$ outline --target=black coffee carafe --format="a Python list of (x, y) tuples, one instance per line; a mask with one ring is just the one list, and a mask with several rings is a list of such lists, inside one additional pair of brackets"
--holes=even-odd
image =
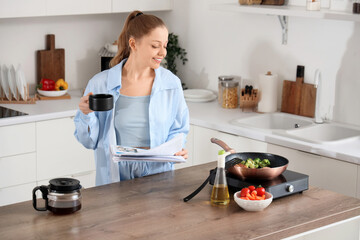
[[(43, 185), (35, 187), (33, 190), (33, 207), (38, 211), (46, 211), (48, 210), (55, 214), (66, 214), (73, 213), (81, 209), (81, 200), (82, 196), (80, 191), (82, 187), (79, 181), (75, 179), (69, 178), (57, 178), (49, 181), (49, 185), (47, 186)], [(38, 208), (37, 205), (36, 193), (39, 189), (42, 193), (42, 197), (45, 201), (45, 207), (41, 208)]]

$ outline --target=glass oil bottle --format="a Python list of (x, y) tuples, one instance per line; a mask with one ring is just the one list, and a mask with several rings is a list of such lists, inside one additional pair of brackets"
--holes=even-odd
[(218, 154), (218, 164), (214, 183), (211, 196), (211, 204), (214, 205), (220, 205), (224, 206), (228, 205), (230, 201), (228, 187), (226, 178), (225, 167), (225, 157), (230, 153), (226, 153), (224, 150), (220, 150)]

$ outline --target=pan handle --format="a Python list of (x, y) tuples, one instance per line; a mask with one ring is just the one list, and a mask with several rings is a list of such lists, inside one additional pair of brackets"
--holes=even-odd
[(229, 147), (226, 143), (219, 139), (215, 138), (211, 138), (210, 140), (211, 142), (216, 144), (223, 148), (226, 152), (235, 153), (235, 150)]

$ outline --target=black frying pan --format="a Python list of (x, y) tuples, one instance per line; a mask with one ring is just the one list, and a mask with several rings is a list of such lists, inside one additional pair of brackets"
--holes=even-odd
[[(281, 156), (268, 153), (250, 152), (236, 153), (235, 150), (230, 148), (227, 144), (220, 140), (215, 138), (211, 138), (211, 142), (217, 144), (223, 148), (227, 152), (231, 152), (231, 154), (226, 157), (225, 169), (229, 172), (237, 176), (241, 179), (248, 179), (269, 180), (275, 178), (285, 171), (288, 165), (289, 161), (285, 158)], [(267, 159), (270, 161), (270, 167), (266, 168), (252, 169), (241, 167), (238, 165), (241, 161), (249, 159), (248, 158), (256, 159), (254, 158)], [(188, 196), (183, 199), (185, 203), (192, 198), (198, 193), (206, 186), (210, 179), (212, 175), (216, 173), (215, 169), (212, 169), (209, 176), (201, 186)]]
[[(227, 152), (233, 152), (226, 157), (225, 169), (229, 172), (243, 179), (271, 180), (271, 179), (275, 178), (285, 171), (288, 165), (289, 161), (285, 158), (281, 156), (268, 153), (252, 152), (247, 152), (237, 153), (226, 144), (222, 141), (216, 138), (212, 138), (210, 142), (217, 144), (223, 148)], [(251, 169), (251, 168), (242, 167), (238, 165), (241, 161), (245, 161), (249, 158), (253, 159), (257, 158), (264, 159), (268, 159), (270, 162), (270, 167), (264, 168)]]

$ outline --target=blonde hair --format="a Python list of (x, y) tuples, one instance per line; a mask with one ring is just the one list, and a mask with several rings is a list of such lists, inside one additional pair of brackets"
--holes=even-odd
[(158, 27), (162, 27), (162, 26), (166, 27), (165, 23), (159, 18), (153, 15), (145, 14), (140, 11), (134, 11), (129, 14), (126, 20), (123, 28), (119, 36), (117, 41), (118, 47), (118, 51), (114, 58), (110, 62), (110, 67), (113, 67), (119, 63), (124, 59), (129, 57), (130, 53), (129, 39), (132, 37), (136, 39), (140, 39), (144, 36), (148, 34), (154, 29)]

